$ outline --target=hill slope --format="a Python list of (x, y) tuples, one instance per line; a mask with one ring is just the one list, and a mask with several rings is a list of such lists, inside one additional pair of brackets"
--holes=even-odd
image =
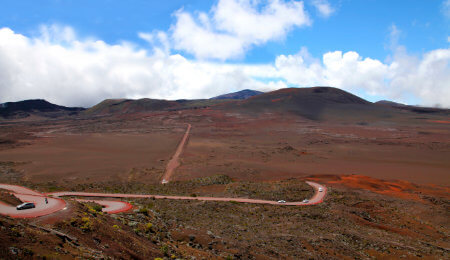
[(92, 115), (103, 115), (120, 114), (141, 113), (157, 111), (161, 111), (191, 109), (203, 108), (222, 103), (230, 101), (228, 100), (215, 100), (209, 99), (187, 100), (176, 100), (174, 101), (144, 98), (135, 100), (131, 99), (107, 99), (92, 107), (83, 112), (84, 114), (89, 116)]
[(245, 112), (255, 113), (262, 112), (294, 113), (313, 120), (325, 119), (327, 117), (333, 117), (350, 116), (361, 113), (361, 111), (380, 110), (385, 108), (375, 106), (369, 102), (350, 93), (336, 88), (326, 87), (313, 87), (311, 88), (289, 88), (277, 90), (252, 97), (246, 100), (234, 102), (233, 104), (226, 104), (220, 107), (223, 109), (236, 109)]
[(424, 114), (439, 114), (448, 115), (450, 114), (450, 110), (449, 109), (445, 109), (432, 107), (426, 107), (407, 105), (390, 101), (382, 100), (374, 103), (379, 106), (389, 107), (401, 110)]
[(9, 102), (0, 104), (0, 116), (6, 118), (23, 118), (27, 117), (31, 115), (35, 115), (47, 117), (55, 117), (67, 115), (76, 113), (80, 111), (84, 110), (84, 108), (76, 107), (68, 107), (56, 105), (42, 99), (36, 99), (32, 100), (27, 100), (15, 102)]

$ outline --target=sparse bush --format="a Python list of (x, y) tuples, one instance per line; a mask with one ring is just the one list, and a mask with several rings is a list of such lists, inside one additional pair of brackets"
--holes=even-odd
[(151, 223), (147, 223), (145, 226), (145, 231), (147, 232), (151, 231), (151, 230), (153, 226), (153, 224)]
[(79, 227), (83, 230), (82, 231), (86, 232), (91, 231), (93, 230), (93, 226), (91, 221), (89, 217), (82, 217), (82, 219), (81, 220), (83, 224)]
[(147, 216), (149, 215), (149, 210), (145, 207), (143, 207), (139, 209), (138, 213), (139, 213), (143, 214)]
[(166, 256), (168, 255), (169, 247), (165, 244), (163, 245), (162, 245), (160, 249), (162, 253)]
[(94, 210), (98, 212), (101, 212), (103, 208), (101, 205), (97, 204), (96, 203), (93, 207)]

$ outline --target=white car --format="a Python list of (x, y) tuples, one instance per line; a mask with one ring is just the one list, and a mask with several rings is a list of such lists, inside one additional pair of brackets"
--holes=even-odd
[(163, 179), (162, 182), (162, 184), (167, 184), (169, 182), (167, 180)]
[(278, 203), (286, 203), (286, 201), (284, 200), (279, 200)]
[(25, 202), (27, 203), (24, 203), (20, 205), (19, 205), (15, 208), (18, 210), (23, 210), (28, 209), (35, 208), (35, 204), (30, 202)]
[(323, 192), (323, 188), (321, 186), (318, 190), (319, 192)]
[(305, 199), (301, 202), (305, 203), (309, 203), (309, 200), (307, 199)]

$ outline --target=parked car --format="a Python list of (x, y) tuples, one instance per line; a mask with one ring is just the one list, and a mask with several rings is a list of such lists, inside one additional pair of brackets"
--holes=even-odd
[(286, 201), (284, 200), (279, 200), (278, 203), (286, 203)]
[(309, 200), (307, 199), (305, 199), (301, 202), (305, 203), (309, 203)]
[(321, 186), (318, 190), (319, 192), (323, 192), (323, 188)]
[(28, 209), (35, 208), (35, 204), (30, 202), (25, 202), (27, 203), (24, 203), (20, 205), (19, 205), (15, 208), (18, 210), (23, 210)]

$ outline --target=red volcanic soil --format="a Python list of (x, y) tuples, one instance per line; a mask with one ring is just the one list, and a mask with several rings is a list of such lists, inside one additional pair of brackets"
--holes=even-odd
[(25, 171), (25, 179), (36, 182), (56, 181), (83, 182), (92, 182), (98, 180), (128, 179), (140, 169), (144, 169), (147, 176), (140, 176), (147, 181), (150, 175), (157, 178), (163, 173), (167, 161), (171, 156), (180, 138), (178, 134), (163, 133), (159, 134), (106, 134), (60, 135), (54, 135), (50, 138), (40, 139), (36, 141), (31, 145), (0, 151), (0, 161), (9, 161), (28, 162), (17, 168)]
[(427, 120), (430, 122), (437, 123), (446, 124), (450, 124), (450, 121), (444, 120)]
[(398, 180), (389, 180), (391, 181), (376, 179), (368, 176), (358, 175), (344, 175), (340, 176), (334, 175), (318, 175), (309, 177), (306, 179), (325, 182), (330, 185), (342, 185), (353, 188), (369, 190), (377, 193), (399, 198), (420, 201), (424, 201), (421, 195), (426, 194), (441, 197), (450, 198), (450, 188), (436, 185), (417, 185), (406, 181)]

